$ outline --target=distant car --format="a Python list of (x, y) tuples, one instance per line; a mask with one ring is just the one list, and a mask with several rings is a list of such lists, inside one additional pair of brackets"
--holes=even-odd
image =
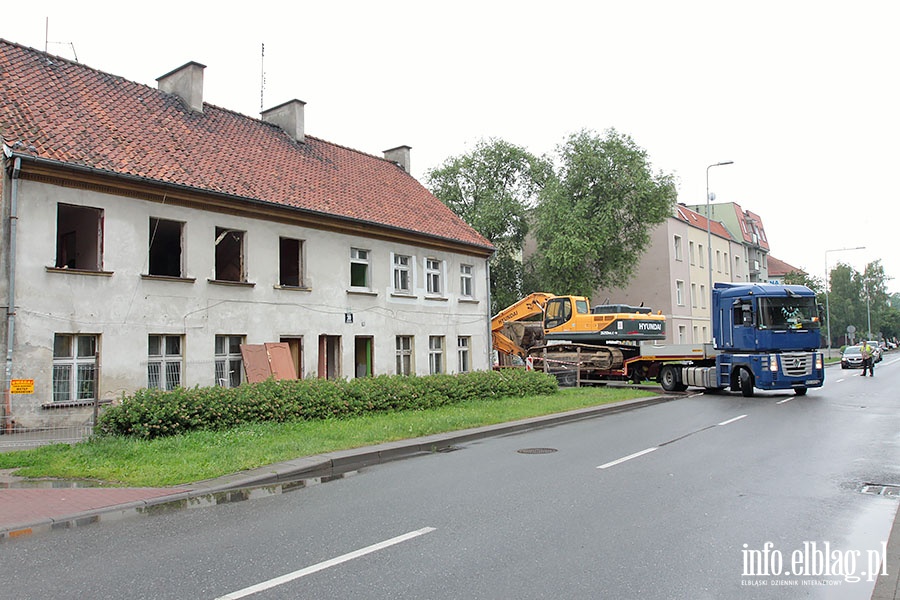
[(879, 341), (870, 340), (867, 342), (873, 350), (873, 356), (875, 364), (882, 361), (883, 355), (884, 350)]
[(841, 363), (842, 369), (858, 368), (862, 368), (863, 364), (863, 358), (860, 346), (849, 346), (844, 349), (841, 358)]

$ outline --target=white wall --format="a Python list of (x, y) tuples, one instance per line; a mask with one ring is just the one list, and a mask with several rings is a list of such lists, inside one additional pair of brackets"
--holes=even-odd
[[(13, 378), (35, 378), (35, 395), (14, 398), (36, 407), (51, 400), (52, 357), (54, 333), (100, 334), (100, 394), (103, 399), (117, 398), (147, 384), (147, 337), (152, 334), (183, 334), (183, 384), (188, 387), (214, 384), (214, 338), (220, 334), (244, 335), (248, 343), (278, 342), (281, 337), (303, 337), (303, 377), (316, 377), (319, 334), (342, 336), (342, 375), (353, 377), (354, 336), (374, 336), (374, 374), (395, 373), (395, 335), (415, 336), (415, 367), (417, 374), (428, 374), (428, 335), (445, 335), (444, 363), (446, 372), (457, 372), (457, 336), (471, 336), (470, 358), (473, 370), (489, 369), (488, 304), (485, 259), (446, 251), (427, 250), (417, 246), (348, 235), (234, 215), (211, 212), (22, 180), (19, 189), (15, 349)], [(55, 266), (57, 203), (96, 207), (104, 210), (103, 274), (84, 274), (48, 269)], [(195, 281), (168, 281), (140, 277), (148, 271), (149, 218), (153, 217), (184, 222), (184, 276)], [(245, 258), (248, 286), (209, 283), (215, 277), (214, 246), (216, 226), (245, 231)], [(279, 236), (304, 239), (307, 290), (279, 289)], [(391, 252), (415, 256), (413, 297), (392, 296)], [(371, 293), (350, 293), (350, 247), (370, 249)], [(427, 256), (442, 261), (445, 295), (439, 299), (425, 298), (424, 260)], [(459, 298), (459, 270), (462, 263), (473, 265), (474, 302)], [(352, 324), (344, 322), (347, 313), (354, 315)]]

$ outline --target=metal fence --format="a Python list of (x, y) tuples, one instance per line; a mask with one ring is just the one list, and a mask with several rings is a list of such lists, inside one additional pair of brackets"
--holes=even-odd
[(71, 415), (41, 416), (41, 423), (37, 425), (23, 426), (16, 422), (15, 418), (5, 417), (0, 417), (0, 451), (6, 451), (28, 449), (44, 445), (63, 443), (72, 444), (80, 441), (88, 437), (92, 434), (94, 426), (94, 415), (88, 416), (88, 421), (80, 424), (73, 424)]

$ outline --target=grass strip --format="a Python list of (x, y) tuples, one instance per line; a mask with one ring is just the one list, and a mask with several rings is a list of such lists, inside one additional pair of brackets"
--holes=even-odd
[(28, 450), (0, 453), (0, 469), (14, 469), (17, 476), (35, 478), (90, 479), (117, 485), (159, 487), (189, 483), (305, 456), (511, 421), (637, 398), (652, 396), (657, 394), (632, 388), (594, 388), (565, 389), (554, 395), (467, 402), (440, 408), (370, 415), (344, 420), (307, 421), (248, 425), (221, 432), (198, 431), (176, 436), (147, 440), (118, 437), (94, 438), (72, 445), (59, 444)]

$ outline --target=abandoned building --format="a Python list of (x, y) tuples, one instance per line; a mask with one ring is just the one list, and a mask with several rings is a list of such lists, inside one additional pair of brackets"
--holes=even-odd
[(96, 399), (109, 403), (141, 387), (236, 386), (246, 380), (241, 347), (273, 344), (285, 350), (291, 376), (345, 378), (387, 374), (455, 373), (490, 368), (489, 259), (494, 247), (417, 182), (409, 173), (410, 147), (400, 145), (377, 157), (305, 134), (304, 102), (292, 99), (253, 118), (203, 102), (203, 65), (192, 61), (158, 79), (155, 88), (0, 39), (0, 136), (2, 140), (2, 218), (0, 296), (8, 311), (0, 332), (5, 355), (3, 416), (24, 427), (52, 414), (81, 418)]

